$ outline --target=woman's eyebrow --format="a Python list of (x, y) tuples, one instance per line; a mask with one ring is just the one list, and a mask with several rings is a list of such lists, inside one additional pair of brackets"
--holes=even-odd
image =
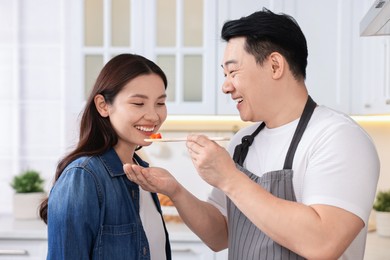
[(132, 94), (134, 95), (129, 95), (128, 98), (139, 98), (148, 99), (148, 96), (141, 94)]
[[(146, 95), (142, 94), (136, 94), (128, 96), (128, 98), (139, 98), (148, 99), (150, 98)], [(165, 94), (163, 94), (159, 96), (158, 99), (165, 98), (168, 96)]]

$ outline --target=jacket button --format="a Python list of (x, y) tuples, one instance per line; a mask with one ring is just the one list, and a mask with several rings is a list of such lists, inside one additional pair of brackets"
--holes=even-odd
[(143, 255), (145, 256), (147, 253), (147, 248), (145, 247), (143, 247)]

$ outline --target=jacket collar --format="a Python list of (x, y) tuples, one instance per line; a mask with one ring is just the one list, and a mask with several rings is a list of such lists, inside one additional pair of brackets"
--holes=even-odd
[[(110, 148), (110, 149), (101, 155), (99, 157), (107, 170), (111, 177), (116, 177), (120, 176), (125, 175), (124, 171), (123, 170), (123, 164), (114, 149), (115, 148)], [(135, 153), (133, 155), (134, 160), (141, 166), (144, 167), (148, 167), (149, 165), (148, 163), (144, 161)]]

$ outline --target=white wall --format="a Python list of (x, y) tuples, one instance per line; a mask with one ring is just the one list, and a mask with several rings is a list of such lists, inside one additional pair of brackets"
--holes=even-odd
[(0, 111), (2, 111), (2, 121), (0, 129), (0, 212), (11, 212), (11, 197), (13, 192), (9, 184), (13, 176), (28, 168), (33, 168), (42, 172), (47, 181), (47, 187), (49, 187), (57, 161), (64, 152), (64, 131), (63, 106), (65, 81), (64, 76), (64, 14), (63, 1), (41, 0), (28, 1), (20, 0), (0, 0)]
[(377, 190), (390, 190), (390, 120), (385, 122), (359, 122), (372, 138), (376, 146), (380, 158), (381, 168), (378, 186)]

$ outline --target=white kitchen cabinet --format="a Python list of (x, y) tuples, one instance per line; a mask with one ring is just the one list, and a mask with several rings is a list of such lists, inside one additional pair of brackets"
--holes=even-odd
[(351, 18), (355, 1), (351, 0), (344, 1), (334, 0), (313, 1), (306, 0), (295, 1), (295, 6), (291, 7), (292, 16), (296, 19), (306, 37), (308, 48), (308, 60), (306, 84), (310, 95), (318, 104), (327, 106), (346, 113), (350, 113), (350, 83), (352, 78), (350, 62), (352, 53), (351, 48), (351, 40), (353, 33), (357, 31), (357, 26), (351, 22)]
[(199, 241), (195, 242), (171, 242), (172, 254), (172, 260), (227, 260), (228, 258), (227, 250), (216, 253), (209, 249), (206, 245)]
[(23, 238), (17, 239), (8, 239), (0, 238), (0, 260), (4, 259), (21, 260), (41, 260), (46, 259), (47, 249), (47, 239), (27, 239)]
[(173, 242), (171, 243), (172, 255), (172, 259), (175, 260), (175, 259), (182, 260), (210, 260), (214, 259), (214, 252), (210, 250), (207, 246), (200, 242)]
[(47, 239), (46, 226), (42, 221), (36, 220), (15, 220), (12, 215), (0, 215), (0, 259), (27, 260), (41, 260), (46, 259), (47, 249)]
[(386, 114), (390, 113), (390, 36), (371, 36), (369, 37), (362, 37), (361, 42), (361, 61), (359, 64), (361, 73), (357, 76), (358, 81), (355, 83), (358, 87), (354, 96), (355, 97), (353, 110), (351, 111), (355, 114), (362, 114), (366, 115), (377, 114)]
[[(225, 44), (220, 38), (221, 28), (226, 21), (248, 15), (265, 7), (277, 13), (282, 12), (293, 16), (301, 27), (306, 37), (309, 51), (306, 84), (310, 94), (317, 103), (350, 114), (389, 113), (389, 48), (388, 40), (370, 43), (360, 37), (359, 28), (360, 21), (373, 2), (369, 0), (360, 1), (346, 0), (321, 0), (317, 1), (303, 0), (282, 1), (278, 0), (244, 0), (240, 1), (230, 0), (205, 1), (197, 2), (202, 9), (198, 18), (186, 21), (186, 1), (179, 0), (170, 2), (175, 8), (166, 8), (157, 0), (151, 0), (140, 2), (132, 2), (130, 17), (130, 41), (124, 45), (117, 46), (110, 40), (110, 18), (107, 12), (103, 18), (104, 29), (102, 47), (86, 46), (83, 42), (83, 2), (73, 0), (69, 2), (74, 11), (69, 15), (72, 22), (69, 31), (73, 39), (72, 43), (73, 47), (69, 48), (72, 66), (69, 72), (69, 86), (73, 86), (72, 93), (78, 93), (79, 96), (69, 95), (70, 107), (77, 109), (68, 113), (78, 113), (81, 109), (84, 92), (79, 90), (84, 88), (85, 82), (90, 86), (95, 78), (91, 73), (96, 73), (99, 66), (88, 64), (88, 58), (98, 58), (98, 63), (105, 62), (115, 54), (123, 52), (135, 52), (155, 60), (167, 73), (169, 82), (167, 103), (169, 114), (174, 115), (206, 114), (213, 115), (237, 115), (238, 112), (230, 96), (222, 93), (221, 88), (224, 78), (220, 66)], [(199, 35), (193, 38), (201, 38), (198, 44), (186, 44), (186, 24), (192, 23), (198, 19), (197, 26), (201, 23)], [(166, 15), (168, 19), (161, 19), (161, 15)], [(145, 17), (139, 14), (147, 12)], [(167, 25), (160, 25), (167, 20)], [(169, 16), (166, 12), (173, 12)], [(92, 70), (87, 72), (92, 65)]]
[(170, 235), (171, 248), (172, 252), (172, 260), (226, 260), (228, 255), (227, 254), (227, 249), (217, 253), (214, 252), (201, 241), (185, 224), (181, 223), (167, 222), (167, 228)]
[[(66, 113), (78, 113), (81, 109), (86, 98), (96, 79), (97, 75), (105, 63), (109, 61), (112, 57), (121, 53), (135, 53), (146, 57), (156, 62), (164, 71), (168, 77), (167, 100), (167, 106), (170, 114), (215, 114), (215, 72), (217, 68), (215, 61), (216, 52), (215, 47), (219, 39), (216, 36), (216, 22), (215, 15), (217, 7), (216, 1), (184, 1), (180, 0), (168, 1), (155, 0), (135, 1), (113, 1), (109, 0), (95, 1), (83, 1), (73, 0), (67, 2), (67, 9), (71, 10), (65, 16), (69, 22), (69, 29), (65, 38), (71, 38), (68, 58), (71, 65), (68, 80), (72, 89), (68, 89), (70, 96), (69, 101), (70, 107), (75, 109)], [(116, 17), (121, 17), (120, 23)]]

